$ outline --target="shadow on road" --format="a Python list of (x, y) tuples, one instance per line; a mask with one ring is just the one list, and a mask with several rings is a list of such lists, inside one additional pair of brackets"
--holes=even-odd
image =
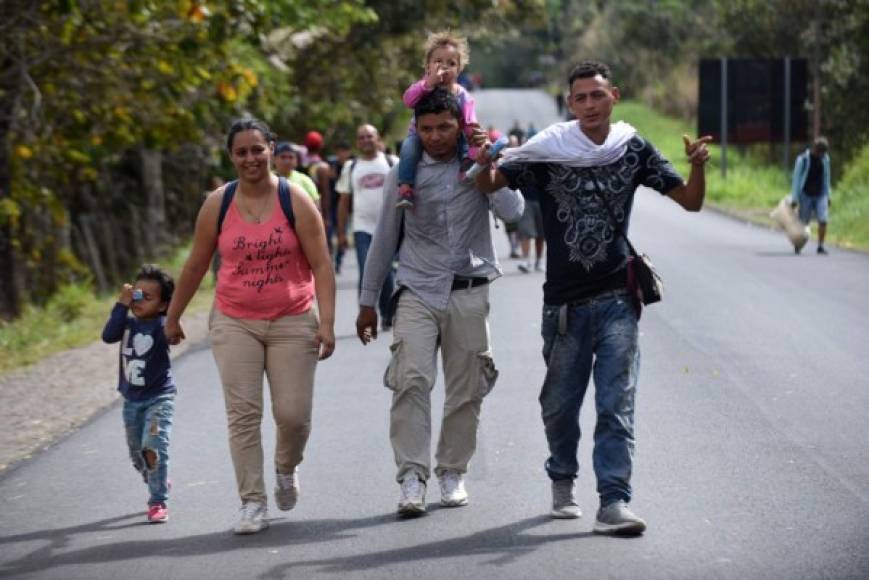
[[(289, 545), (328, 542), (353, 537), (352, 531), (396, 522), (393, 513), (358, 519), (337, 519), (302, 521), (272, 521), (270, 529), (260, 534), (242, 537), (234, 535), (228, 530), (191, 536), (148, 541), (140, 538), (116, 543), (111, 543), (70, 551), (69, 546), (82, 542), (78, 537), (87, 534), (113, 532), (142, 525), (140, 512), (128, 514), (71, 527), (0, 537), (0, 547), (19, 542), (40, 541), (48, 543), (19, 559), (0, 564), (0, 575), (18, 576), (64, 566), (113, 562), (155, 557), (177, 557), (204, 556), (238, 549), (257, 548), (281, 548)], [(116, 525), (132, 518), (136, 521)], [(54, 553), (62, 550), (62, 554)]]
[(801, 257), (792, 250), (788, 251), (767, 251), (755, 252), (755, 255), (759, 257), (787, 257), (794, 258)]
[[(142, 526), (140, 511), (73, 527), (0, 537), (0, 546), (21, 542), (47, 542), (42, 546), (16, 560), (2, 563), (0, 574), (14, 576), (34, 573), (65, 566), (76, 566), (152, 558), (204, 556), (240, 549), (259, 548), (284, 548), (288, 546), (338, 541), (355, 537), (354, 531), (384, 525), (412, 525), (412, 521), (398, 521), (393, 513), (357, 519), (332, 519), (305, 521), (273, 521), (269, 531), (252, 536), (239, 537), (226, 530), (186, 537), (144, 541), (140, 538), (69, 551), (69, 546), (81, 541), (79, 535), (112, 532)], [(329, 559), (289, 562), (274, 567), (263, 574), (262, 578), (283, 578), (293, 568), (319, 567), (324, 571), (347, 571), (370, 569), (431, 558), (450, 558), (479, 554), (492, 555), (491, 565), (502, 566), (532, 552), (539, 546), (553, 542), (591, 537), (591, 532), (533, 535), (525, 532), (553, 520), (547, 516), (538, 516), (507, 525), (445, 540), (407, 547)]]
[[(554, 520), (547, 515), (541, 515), (510, 524), (444, 540), (402, 548), (384, 550), (351, 556), (286, 563), (274, 567), (259, 577), (266, 579), (280, 579), (291, 577), (292, 568), (307, 568), (318, 567), (322, 573), (336, 573), (387, 567), (392, 565), (430, 559), (437, 559), (484, 555), (494, 556), (488, 563), (495, 566), (503, 566), (531, 553), (539, 546), (565, 540), (575, 540), (593, 536), (592, 532), (581, 532), (533, 535), (525, 532)], [(397, 524), (410, 524), (411, 519)]]

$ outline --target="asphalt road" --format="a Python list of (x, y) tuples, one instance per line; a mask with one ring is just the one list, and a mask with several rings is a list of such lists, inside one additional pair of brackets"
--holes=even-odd
[[(95, 579), (288, 578), (575, 578), (866, 579), (869, 575), (869, 358), (864, 354), (869, 340), (869, 256), (833, 249), (830, 256), (794, 255), (783, 236), (706, 211), (690, 215), (666, 199), (647, 191), (638, 193), (631, 233), (636, 245), (653, 257), (665, 279), (665, 301), (646, 310), (641, 321), (642, 367), (637, 401), (638, 443), (633, 508), (650, 523), (643, 538), (617, 539), (590, 534), (596, 502), (589, 440), (582, 440), (578, 496), (585, 517), (570, 521), (548, 519), (549, 485), (542, 468), (546, 450), (536, 399), (544, 371), (539, 333), (542, 274), (521, 275), (508, 258), (503, 229), (494, 231), (506, 274), (493, 284), (491, 321), (495, 358), (502, 376), (483, 408), (479, 449), (466, 480), (472, 504), (458, 509), (439, 509), (436, 489), (430, 494), (428, 515), (404, 522), (393, 516), (398, 493), (386, 428), (390, 395), (380, 382), (388, 356), (389, 335), (364, 348), (354, 337), (355, 270), (348, 266), (339, 278), (338, 348), (334, 357), (318, 368), (313, 433), (301, 471), (302, 497), (294, 512), (271, 511), (271, 528), (262, 534), (240, 538), (229, 533), (238, 507), (228, 450), (222, 397), (211, 353), (205, 349), (189, 354), (175, 366), (180, 389), (172, 448), (170, 521), (163, 525), (143, 524), (146, 492), (127, 460), (119, 408), (113, 408), (49, 450), (11, 470), (0, 479), (0, 575), (17, 578)], [(593, 431), (593, 408), (584, 408), (583, 432)], [(516, 108), (521, 96), (498, 97), (499, 106)], [(267, 457), (272, 451), (273, 428), (265, 421)], [(481, 118), (491, 102), (480, 94)], [(442, 401), (442, 384), (436, 386), (435, 400)]]

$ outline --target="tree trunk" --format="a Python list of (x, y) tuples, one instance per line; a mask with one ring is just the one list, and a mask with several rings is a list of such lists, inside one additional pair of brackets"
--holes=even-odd
[(145, 194), (146, 210), (146, 217), (145, 238), (148, 247), (144, 253), (150, 258), (158, 256), (164, 251), (167, 239), (166, 230), (165, 194), (163, 186), (162, 171), (162, 151), (144, 148), (141, 150), (142, 168), (142, 181)]
[[(7, 60), (0, 65), (0, 113), (0, 202), (11, 196), (11, 132), (14, 115), (18, 102), (18, 92), (8, 82), (12, 76), (12, 63)], [(13, 231), (10, 223), (0, 217), (0, 317), (9, 320), (18, 316), (21, 308), (18, 286), (18, 275), (12, 237)]]

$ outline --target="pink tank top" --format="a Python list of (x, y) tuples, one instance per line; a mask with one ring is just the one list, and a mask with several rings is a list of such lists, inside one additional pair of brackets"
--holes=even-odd
[(311, 308), (314, 298), (314, 287), (312, 271), (294, 230), (289, 224), (275, 194), (274, 207), (271, 217), (262, 224), (244, 222), (234, 201), (227, 212), (218, 241), (218, 248), (221, 260), (216, 289), (216, 306), (224, 315), (242, 319), (273, 320), (289, 315), (304, 313)]

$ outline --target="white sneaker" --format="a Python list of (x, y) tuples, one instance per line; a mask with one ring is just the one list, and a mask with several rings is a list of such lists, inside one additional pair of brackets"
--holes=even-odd
[(401, 497), (398, 506), (398, 515), (408, 517), (420, 515), (426, 511), (425, 498), (426, 486), (425, 482), (421, 481), (414, 474), (401, 482)]
[(276, 473), (275, 501), (278, 508), (283, 511), (288, 511), (294, 508), (297, 502), (299, 494), (299, 482), (297, 470), (295, 468), (292, 473), (286, 474)]
[(575, 499), (574, 492), (574, 480), (570, 479), (562, 480), (552, 481), (552, 504), (551, 517), (558, 519), (575, 519), (581, 517), (581, 511)]
[(468, 504), (468, 495), (465, 489), (462, 474), (456, 471), (450, 470), (446, 470), (439, 476), (439, 480), (441, 495), (441, 505), (445, 507), (456, 507), (463, 506)]
[(265, 504), (254, 502), (248, 502), (243, 504), (240, 510), (240, 518), (234, 529), (234, 534), (254, 534), (268, 528), (268, 521), (265, 519), (267, 511)]

